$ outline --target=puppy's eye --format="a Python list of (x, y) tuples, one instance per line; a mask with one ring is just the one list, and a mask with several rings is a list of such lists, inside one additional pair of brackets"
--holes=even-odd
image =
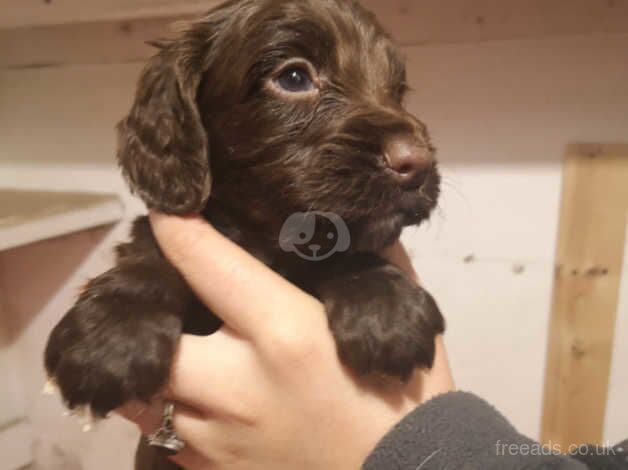
[(306, 92), (311, 90), (315, 87), (313, 81), (308, 71), (300, 67), (291, 67), (281, 73), (275, 80), (276, 84), (281, 88), (286, 91), (293, 93)]

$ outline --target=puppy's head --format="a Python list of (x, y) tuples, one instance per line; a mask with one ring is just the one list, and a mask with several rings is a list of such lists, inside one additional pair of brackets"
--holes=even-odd
[(405, 64), (394, 45), (370, 14), (352, 0), (235, 0), (222, 5), (187, 29), (180, 38), (163, 44), (160, 52), (149, 62), (141, 78), (132, 111), (120, 124), (119, 161), (133, 189), (143, 198), (149, 207), (170, 213), (200, 212), (210, 196), (218, 203), (260, 229), (268, 236), (278, 239), (282, 223), (295, 213), (313, 211), (337, 214), (350, 229), (352, 250), (375, 250), (395, 240), (404, 225), (415, 224), (429, 216), (438, 196), (439, 178), (425, 126), (401, 105), (406, 89)]

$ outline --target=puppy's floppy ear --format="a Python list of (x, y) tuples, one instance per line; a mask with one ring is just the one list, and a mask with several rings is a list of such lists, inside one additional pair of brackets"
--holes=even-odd
[(211, 182), (208, 157), (207, 138), (196, 103), (196, 96), (202, 72), (201, 63), (194, 67), (184, 67), (194, 73), (184, 71), (182, 63), (187, 57), (177, 50), (176, 43), (169, 43), (161, 46), (161, 51), (151, 59), (141, 74), (133, 106), (128, 116), (118, 124), (118, 144), (117, 159), (132, 191), (140, 196), (149, 208), (172, 214), (182, 214), (200, 212), (204, 207), (210, 192)]

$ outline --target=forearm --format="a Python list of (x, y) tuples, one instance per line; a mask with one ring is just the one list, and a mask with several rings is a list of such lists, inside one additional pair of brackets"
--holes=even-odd
[(396, 470), (419, 469), (424, 470), (448, 468), (488, 469), (497, 468), (501, 470), (536, 469), (583, 470), (588, 468), (583, 464), (564, 456), (551, 454), (538, 443), (519, 434), (497, 410), (476, 396), (465, 392), (450, 392), (435, 397), (409, 414), (384, 437), (368, 457), (362, 470)]

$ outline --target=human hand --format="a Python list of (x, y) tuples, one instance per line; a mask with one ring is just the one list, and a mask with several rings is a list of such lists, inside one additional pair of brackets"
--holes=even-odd
[[(437, 341), (436, 360), (432, 371), (417, 371), (409, 383), (358, 379), (339, 362), (323, 307), (318, 301), (287, 281), (220, 234), (200, 218), (182, 218), (153, 214), (151, 218), (154, 232), (166, 256), (179, 269), (199, 298), (226, 323), (219, 331), (207, 337), (184, 335), (181, 339), (169, 383), (162, 397), (175, 402), (174, 425), (176, 432), (188, 445), (171, 459), (187, 469), (308, 469), (343, 470), (360, 467), (369, 453), (390, 428), (418, 405), (432, 396), (453, 389), (441, 337)], [(155, 403), (138, 414), (136, 404), (126, 405), (120, 412), (138, 424), (145, 435), (159, 427), (163, 404)], [(397, 262), (407, 258), (400, 245), (386, 254), (404, 270), (411, 266)]]

